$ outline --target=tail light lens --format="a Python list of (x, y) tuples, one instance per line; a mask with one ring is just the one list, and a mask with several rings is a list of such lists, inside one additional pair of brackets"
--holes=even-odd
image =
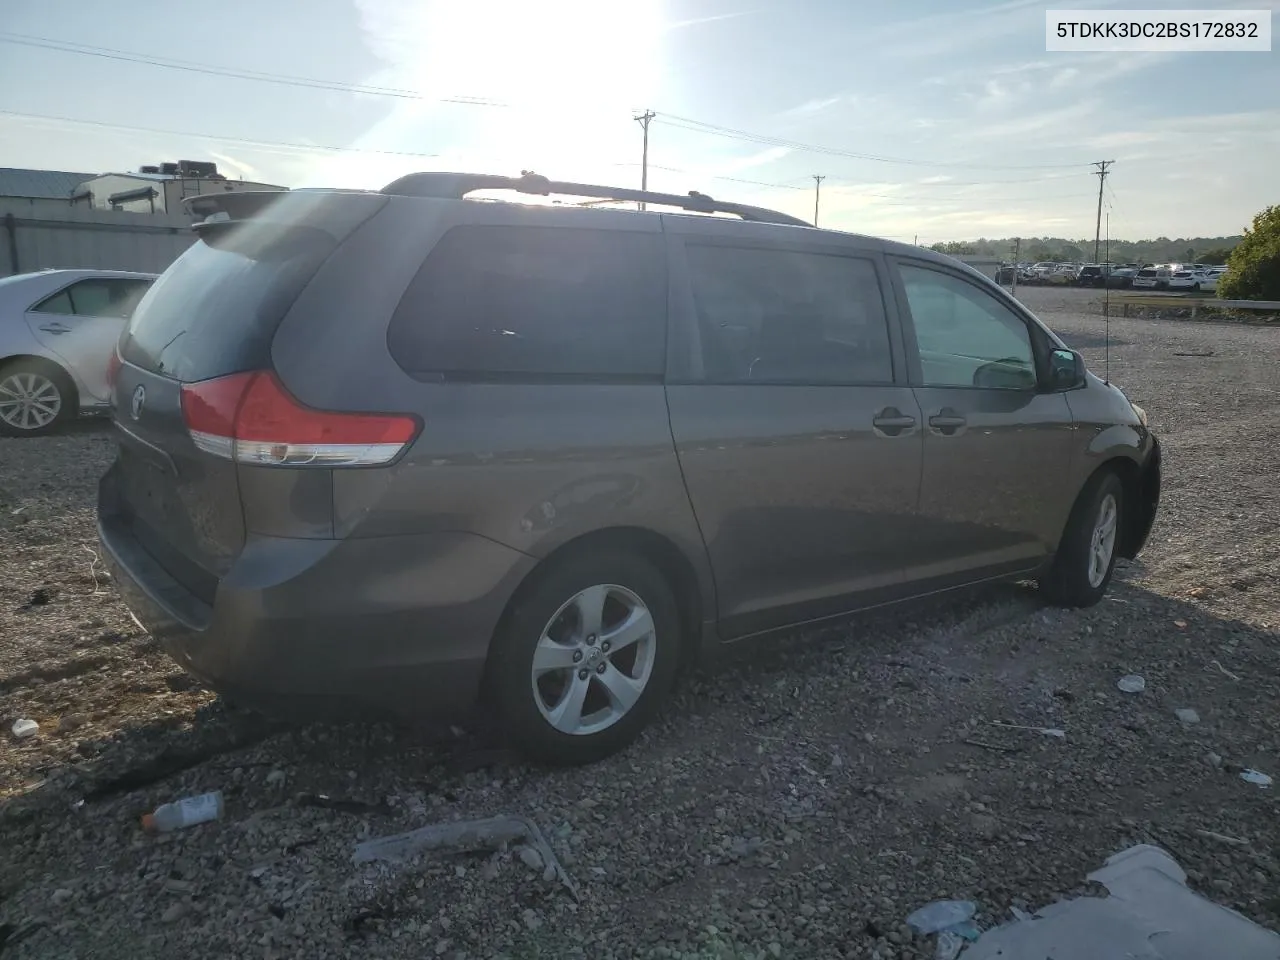
[(109, 390), (114, 390), (115, 384), (122, 365), (122, 360), (117, 349), (113, 349), (108, 359), (106, 379)]
[(385, 464), (395, 459), (415, 437), (419, 425), (412, 416), (325, 412), (306, 407), (293, 398), (271, 372), (246, 372), (182, 386), (182, 409), (185, 423), (197, 447), (211, 454), (246, 464), (303, 467), (367, 466)]

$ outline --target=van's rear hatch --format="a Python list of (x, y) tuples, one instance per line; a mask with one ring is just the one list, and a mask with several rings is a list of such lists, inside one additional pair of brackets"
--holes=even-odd
[(112, 400), (120, 452), (110, 477), (116, 523), (124, 524), (143, 549), (192, 594), (211, 604), (219, 581), (244, 545), (245, 528), (237, 461), (196, 443), (183, 408), (183, 389), (246, 371), (270, 370), (270, 343), (294, 301), (344, 239), (387, 202), (376, 194), (303, 191), (292, 193), (234, 193), (196, 200), (192, 208), (213, 218), (196, 226), (198, 240), (151, 286), (122, 335)]

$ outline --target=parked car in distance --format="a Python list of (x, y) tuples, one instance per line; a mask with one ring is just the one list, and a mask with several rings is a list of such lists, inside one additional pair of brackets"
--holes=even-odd
[(1169, 278), (1168, 286), (1169, 290), (1187, 290), (1195, 292), (1206, 291), (1210, 292), (1216, 290), (1218, 280), (1225, 272), (1226, 267), (1202, 266), (1194, 268), (1175, 271)]
[(1131, 286), (1139, 268), (1137, 264), (1112, 265), (1107, 271), (1106, 286), (1113, 288), (1126, 288)]
[(1138, 270), (1131, 283), (1132, 288), (1167, 289), (1169, 280), (1174, 271), (1167, 266), (1149, 266)]
[(1209, 292), (1216, 292), (1219, 280), (1227, 273), (1227, 266), (1209, 266), (1202, 274), (1199, 282), (1201, 290)]
[(35, 436), (47, 433), (78, 414), (106, 410), (109, 404), (108, 369), (125, 322), (154, 280), (154, 274), (95, 270), (57, 269), (0, 278), (0, 436)]
[(1197, 291), (1201, 290), (1201, 279), (1203, 274), (1200, 270), (1184, 269), (1171, 272), (1166, 285), (1168, 290)]
[[(569, 764), (602, 758), (638, 736), (685, 665), (736, 640), (999, 579), (1037, 579), (1048, 602), (1076, 607), (1100, 601), (1118, 558), (1136, 556), (1148, 537), (1160, 494), (1160, 448), (1144, 414), (996, 283), (952, 257), (905, 244), (815, 228), (786, 214), (694, 196), (468, 174), (411, 174), (375, 192), (226, 193), (198, 200), (197, 242), (159, 279), (122, 336), (113, 400), (119, 454), (101, 483), (97, 519), (105, 559), (132, 612), (185, 669), (232, 697), (273, 711), (332, 716), (336, 704), (409, 716), (453, 713), (478, 703), (530, 757)], [(467, 194), (504, 190), (519, 196), (574, 196), (648, 203), (649, 211), (474, 201)]]
[(1105, 284), (1110, 269), (1108, 265), (1088, 264), (1081, 267), (1075, 278), (1075, 283), (1080, 286), (1101, 286)]
[(1045, 274), (1045, 282), (1054, 285), (1069, 285), (1075, 283), (1080, 269), (1080, 265), (1069, 263), (1057, 264), (1054, 269)]

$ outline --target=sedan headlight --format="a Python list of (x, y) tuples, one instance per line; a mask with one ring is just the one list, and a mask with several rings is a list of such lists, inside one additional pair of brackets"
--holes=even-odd
[(1148, 416), (1145, 410), (1138, 405), (1131, 402), (1132, 409), (1138, 418), (1143, 427), (1148, 427)]

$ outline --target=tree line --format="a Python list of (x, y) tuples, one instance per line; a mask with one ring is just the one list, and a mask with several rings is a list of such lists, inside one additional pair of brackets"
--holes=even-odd
[[(1210, 264), (1225, 264), (1236, 245), (1242, 240), (1242, 236), (1204, 238), (1160, 238), (1139, 241), (1113, 240), (1099, 248), (1099, 258), (1118, 263), (1196, 262)], [(1092, 239), (1076, 240), (1047, 237), (1043, 238), (1021, 238), (1018, 259), (1023, 261), (1092, 262), (1094, 247)], [(989, 239), (981, 238), (973, 241), (953, 241), (932, 244), (930, 249), (955, 256), (983, 256), (1012, 261), (1015, 243), (1012, 238)]]

